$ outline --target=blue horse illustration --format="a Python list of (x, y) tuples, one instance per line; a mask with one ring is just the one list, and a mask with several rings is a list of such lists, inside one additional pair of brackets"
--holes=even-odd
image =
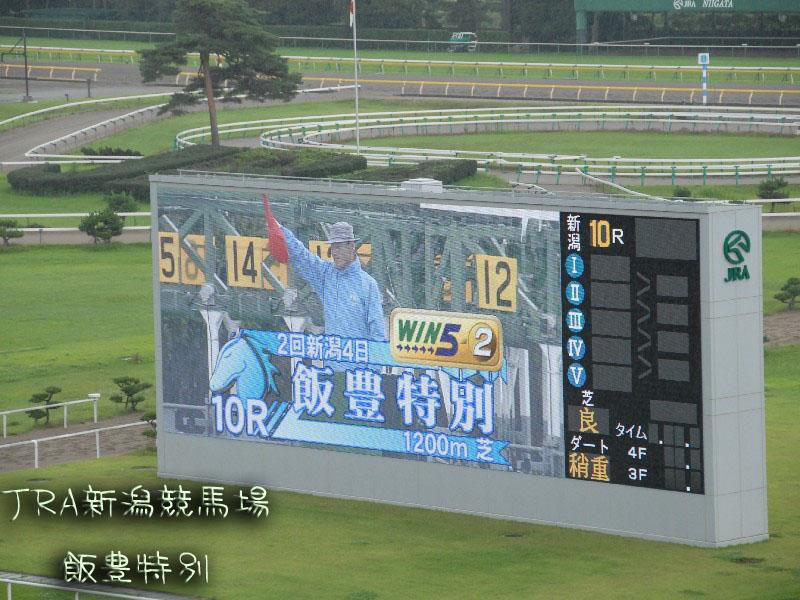
[(237, 335), (224, 345), (220, 352), (209, 382), (209, 387), (212, 393), (220, 393), (229, 388), (235, 383), (237, 388), (236, 395), (244, 401), (252, 399), (262, 399), (268, 391), (277, 391), (274, 375), (278, 370), (269, 360), (266, 352), (260, 352), (254, 340), (245, 332), (240, 331)]

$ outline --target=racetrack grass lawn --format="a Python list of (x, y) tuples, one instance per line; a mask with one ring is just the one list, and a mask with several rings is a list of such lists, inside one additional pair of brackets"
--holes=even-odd
[[(439, 60), (469, 62), (483, 61), (488, 62), (518, 62), (541, 63), (640, 65), (674, 65), (697, 66), (696, 53), (692, 52), (684, 56), (669, 55), (665, 56), (657, 55), (658, 50), (654, 49), (648, 56), (631, 55), (579, 54), (572, 52), (547, 52), (547, 46), (542, 46), (539, 53), (535, 45), (530, 52), (499, 52), (451, 53), (440, 43), (429, 47), (424, 43), (412, 43), (409, 50), (387, 50), (375, 49), (375, 44), (363, 38), (359, 43), (359, 56), (366, 58), (421, 60)], [(66, 38), (28, 37), (28, 46), (125, 50), (137, 50), (155, 47), (155, 43), (123, 40), (98, 40)], [(784, 57), (722, 56), (731, 53), (730, 48), (712, 54), (712, 66), (797, 66), (797, 57)], [(325, 48), (309, 46), (282, 46), (277, 49), (278, 53), (285, 56), (303, 56), (352, 58), (352, 48), (349, 41), (344, 41), (342, 48)], [(20, 38), (12, 36), (0, 36), (0, 44), (15, 44)], [(96, 58), (88, 55), (83, 59), (87, 62), (97, 62)], [(421, 50), (413, 50), (416, 45)]]
[[(109, 246), (13, 246), (0, 249), (0, 269), (5, 287), (0, 295), (0, 313), (3, 317), (2, 344), (0, 348), (0, 409), (35, 407), (27, 401), (31, 396), (49, 386), (61, 387), (63, 391), (55, 397), (55, 402), (84, 398), (88, 393), (99, 392), (102, 396), (99, 406), (101, 418), (122, 414), (120, 406), (110, 401), (109, 396), (118, 390), (112, 378), (129, 375), (154, 383), (152, 292), (149, 245), (113, 244)], [(21, 432), (31, 428), (33, 420), (24, 414), (9, 416), (9, 432)], [(70, 407), (70, 421), (78, 422), (91, 417), (91, 404)], [(147, 401), (139, 405), (140, 410), (154, 410), (153, 392), (146, 392)], [(51, 414), (52, 427), (58, 432), (62, 411), (58, 409)]]
[[(800, 278), (800, 232), (765, 232), (763, 236), (763, 251), (762, 262), (764, 310), (765, 314), (772, 314), (786, 308), (786, 304), (780, 302), (773, 297), (786, 282), (789, 277)], [(800, 400), (800, 385), (796, 390), (798, 400)]]
[[(551, 599), (556, 598), (673, 599), (677, 598), (788, 599), (800, 596), (800, 489), (797, 484), (795, 450), (798, 440), (796, 421), (800, 416), (795, 384), (800, 378), (800, 345), (766, 350), (766, 420), (770, 541), (713, 550), (451, 513), (282, 492), (270, 492), (270, 516), (265, 519), (141, 519), (120, 517), (124, 508), (118, 501), (112, 518), (36, 517), (32, 501), (24, 504), (20, 518), (9, 522), (17, 507), (12, 494), (0, 495), (0, 518), (5, 520), (0, 547), (0, 569), (59, 577), (58, 565), (68, 551), (103, 556), (113, 549), (130, 556), (158, 551), (173, 557), (185, 551), (209, 555), (209, 584), (184, 586), (173, 573), (166, 584), (148, 588), (196, 596), (248, 600), (295, 598), (355, 600), (405, 598), (492, 598)], [(118, 497), (138, 484), (152, 491), (178, 482), (156, 479), (153, 452), (0, 474), (0, 490), (40, 487), (56, 491), (59, 504), (68, 486), (76, 493), (90, 485), (97, 490), (116, 490)], [(586, 510), (593, 510), (591, 491), (587, 485)], [(229, 487), (226, 496), (230, 505), (238, 487)], [(197, 504), (197, 486), (188, 482)], [(140, 589), (142, 577), (134, 575)]]
[(701, 133), (642, 131), (580, 131), (569, 125), (557, 130), (526, 132), (491, 132), (474, 134), (401, 136), (361, 139), (362, 146), (375, 146), (444, 149), (489, 152), (515, 152), (541, 154), (584, 155), (594, 158), (610, 158), (616, 156), (624, 158), (721, 158), (797, 156), (800, 152), (800, 145), (794, 137), (780, 137), (772, 135), (726, 133)]
[[(0, 272), (3, 276), (3, 292), (0, 296), (0, 314), (5, 316), (0, 354), (0, 410), (27, 407), (30, 396), (53, 384), (64, 389), (55, 399), (59, 401), (83, 398), (90, 392), (101, 392), (101, 418), (120, 414), (121, 408), (107, 399), (118, 390), (111, 379), (128, 374), (154, 383), (153, 321), (150, 246), (143, 244), (113, 244), (109, 246), (23, 246), (0, 247)], [(764, 238), (764, 307), (767, 314), (783, 309), (784, 305), (772, 298), (789, 277), (800, 277), (797, 260), (800, 255), (800, 233), (765, 233)], [(17, 433), (31, 429), (33, 421), (24, 415), (9, 418), (9, 431)], [(76, 422), (91, 416), (90, 405), (69, 409)], [(150, 389), (141, 410), (154, 410), (153, 393)], [(61, 415), (60, 409), (51, 416), (57, 429)]]

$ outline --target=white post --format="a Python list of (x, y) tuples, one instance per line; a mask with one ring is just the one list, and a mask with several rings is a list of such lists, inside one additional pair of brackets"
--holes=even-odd
[(11, 582), (8, 582), (7, 585), (7, 600), (13, 600), (12, 597), (12, 586)]
[(100, 457), (100, 433), (99, 431), (95, 431), (96, 447), (96, 458), (99, 459)]
[(219, 330), (224, 318), (224, 313), (220, 311), (210, 310), (207, 308), (201, 308), (200, 312), (207, 328), (207, 351), (208, 373), (210, 378), (214, 370), (220, 349)]
[(33, 440), (34, 448), (34, 469), (38, 469), (39, 465), (38, 446), (38, 442), (37, 440)]
[(703, 106), (707, 104), (707, 98), (708, 94), (707, 90), (708, 84), (708, 73), (707, 66), (705, 63), (702, 67), (702, 90), (703, 94), (702, 99)]
[(63, 410), (64, 408), (63, 421), (63, 427), (66, 428), (68, 427), (68, 405), (64, 403)]
[(702, 71), (701, 77), (702, 87), (702, 103), (705, 107), (707, 103), (708, 73), (708, 66), (710, 61), (710, 57), (709, 53), (698, 53), (698, 63), (701, 67)]
[(93, 401), (93, 422), (97, 424), (98, 418), (98, 407), (97, 405), (101, 395), (100, 393), (91, 393), (86, 396)]
[(354, 68), (355, 100), (356, 140), (357, 154), (360, 154), (360, 134), (359, 111), (359, 94), (358, 71), (357, 44), (356, 9), (355, 0), (351, 0), (351, 13), (353, 36)]

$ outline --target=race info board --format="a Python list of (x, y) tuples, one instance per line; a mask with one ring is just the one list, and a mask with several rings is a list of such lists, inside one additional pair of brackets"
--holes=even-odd
[(724, 204), (619, 201), (605, 196), (453, 191), (422, 193), (397, 187), (218, 177), (166, 176), (151, 178), (158, 373), (159, 472), (164, 475), (270, 485), (279, 488), (448, 509), (706, 545), (754, 541), (766, 537), (759, 213), (755, 208)]

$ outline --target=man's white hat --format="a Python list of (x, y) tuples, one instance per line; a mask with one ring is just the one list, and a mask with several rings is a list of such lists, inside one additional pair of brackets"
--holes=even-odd
[(328, 242), (330, 243), (351, 242), (360, 240), (354, 236), (354, 233), (352, 225), (346, 222), (338, 222), (332, 225), (331, 225), (328, 231)]

